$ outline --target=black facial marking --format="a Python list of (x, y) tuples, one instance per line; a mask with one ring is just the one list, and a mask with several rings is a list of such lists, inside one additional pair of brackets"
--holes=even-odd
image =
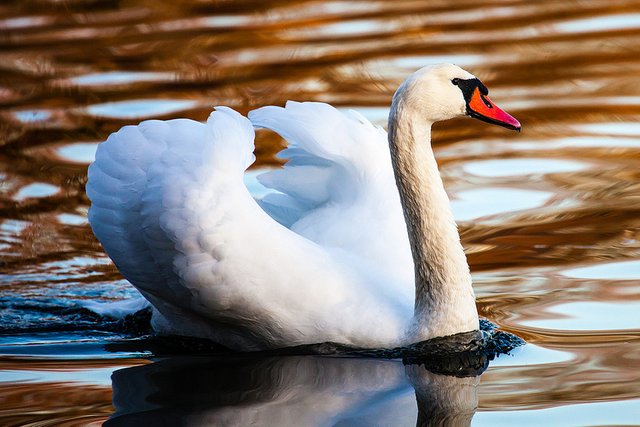
[(479, 88), (481, 95), (488, 95), (488, 90), (486, 86), (477, 78), (471, 79), (457, 79), (458, 81), (457, 85), (462, 92), (464, 97), (467, 104), (468, 105), (474, 92), (475, 88)]
[(488, 88), (479, 80), (478, 81), (478, 86), (480, 90), (481, 94), (487, 96), (489, 92)]

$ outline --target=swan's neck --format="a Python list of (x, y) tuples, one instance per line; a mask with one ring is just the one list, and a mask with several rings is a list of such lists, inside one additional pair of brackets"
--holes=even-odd
[(402, 101), (394, 100), (389, 120), (389, 138), (392, 162), (408, 232), (413, 257), (415, 273), (415, 309), (413, 322), (409, 331), (409, 339), (416, 341), (478, 329), (478, 318), (469, 269), (450, 206), (430, 143), (431, 124), (403, 109)]

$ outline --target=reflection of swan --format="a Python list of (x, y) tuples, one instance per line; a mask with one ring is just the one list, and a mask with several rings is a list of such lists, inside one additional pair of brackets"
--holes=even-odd
[(406, 372), (415, 390), (415, 394), (418, 407), (418, 413), (417, 426), (467, 426), (471, 424), (471, 420), (477, 408), (477, 388), (480, 376), (468, 377), (454, 377), (443, 375), (433, 374), (418, 365), (406, 365)]
[[(388, 347), (478, 329), (478, 320), (468, 267), (430, 144), (431, 123), (464, 114), (517, 130), (519, 123), (488, 100), (486, 87), (470, 73), (450, 64), (420, 69), (404, 82), (393, 98), (389, 120), (389, 137), (357, 113), (343, 114), (326, 103), (288, 103), (286, 108), (266, 107), (250, 113), (251, 122), (229, 108), (219, 107), (204, 124), (189, 120), (151, 121), (123, 128), (98, 147), (96, 160), (90, 168), (87, 192), (92, 202), (89, 217), (93, 230), (120, 271), (155, 306), (153, 325), (158, 332), (206, 337), (235, 349), (257, 349), (329, 341), (372, 347)], [(290, 159), (285, 168), (262, 175), (262, 182), (276, 191), (256, 204), (242, 181), (243, 171), (253, 162), (253, 125), (274, 130), (290, 142), (283, 155)]]
[(116, 371), (112, 376), (115, 413), (105, 426), (133, 425), (238, 426), (342, 425), (347, 426), (468, 425), (476, 410), (479, 375), (463, 378), (432, 373), (418, 365), (404, 365), (399, 361), (372, 359), (304, 356), (290, 356), (271, 358), (228, 357), (222, 358), (186, 357), (170, 358), (154, 363)]

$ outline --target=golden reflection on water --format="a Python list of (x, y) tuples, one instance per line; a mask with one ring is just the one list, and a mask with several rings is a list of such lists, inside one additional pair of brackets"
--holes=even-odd
[[(433, 139), (446, 185), (452, 197), (474, 278), (481, 314), (539, 347), (570, 353), (570, 361), (535, 360), (530, 366), (493, 367), (481, 378), (479, 411), (518, 410), (637, 398), (640, 393), (639, 365), (640, 329), (635, 318), (628, 319), (629, 328), (601, 329), (597, 317), (584, 321), (579, 329), (562, 329), (562, 319), (577, 314), (561, 311), (577, 302), (610, 303), (615, 317), (617, 304), (640, 302), (640, 291), (633, 280), (611, 277), (581, 278), (566, 276), (563, 271), (640, 258), (640, 84), (640, 1), (549, 1), (376, 1), (175, 1), (134, 0), (122, 3), (97, 0), (45, 1), (13, 1), (0, 4), (0, 272), (4, 295), (22, 295), (26, 298), (120, 298), (104, 289), (125, 287), (92, 235), (86, 221), (86, 168), (96, 144), (121, 126), (149, 118), (188, 117), (203, 121), (214, 105), (229, 105), (243, 112), (263, 105), (284, 103), (288, 99), (326, 101), (343, 108), (356, 108), (383, 125), (392, 93), (406, 74), (427, 63), (451, 61), (471, 70), (490, 87), (492, 98), (521, 121), (525, 130), (519, 137), (465, 118), (436, 125)], [(2, 424), (18, 424), (56, 419), (72, 425), (103, 421), (112, 410), (109, 387), (42, 382), (3, 382)], [(272, 134), (258, 132), (256, 166), (275, 165), (282, 142)], [(5, 371), (75, 369), (61, 360), (39, 368), (34, 361), (2, 363)], [(78, 409), (71, 413), (48, 412), (61, 401)], [(88, 369), (93, 361), (76, 362)], [(532, 325), (545, 319), (545, 327)]]
[[(25, 369), (25, 360), (3, 357), (0, 361), (0, 371), (14, 374), (12, 383), (2, 382), (2, 403), (0, 410), (3, 425), (101, 425), (113, 411), (111, 400), (111, 386), (109, 378), (111, 370), (144, 364), (143, 360), (126, 360), (110, 361), (88, 360), (76, 361), (66, 360), (62, 362), (57, 360), (28, 360), (28, 370)], [(102, 377), (102, 384), (95, 382), (98, 376)]]

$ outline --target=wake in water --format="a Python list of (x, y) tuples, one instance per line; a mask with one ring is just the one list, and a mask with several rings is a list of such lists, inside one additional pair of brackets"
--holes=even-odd
[[(20, 354), (20, 349), (10, 343), (18, 336), (35, 338), (39, 345), (46, 345), (49, 350), (55, 342), (55, 354), (66, 354), (66, 346), (73, 346), (74, 352), (78, 351), (78, 342), (91, 343), (93, 352), (98, 343), (106, 353), (143, 354), (159, 356), (182, 354), (231, 355), (232, 351), (211, 341), (188, 337), (154, 335), (151, 326), (151, 308), (142, 297), (113, 302), (78, 301), (71, 305), (64, 305), (57, 301), (1, 301), (4, 321), (0, 325), (0, 332), (5, 338), (0, 345), (5, 353)], [(489, 321), (481, 318), (479, 331), (438, 338), (413, 344), (409, 346), (390, 349), (365, 349), (334, 343), (320, 343), (252, 353), (255, 357), (266, 357), (300, 355), (324, 355), (392, 359), (400, 359), (409, 364), (424, 364), (430, 371), (452, 375), (476, 375), (486, 369), (490, 360), (525, 343), (517, 336), (499, 330)], [(35, 346), (29, 346), (25, 351), (34, 351)]]
[(0, 300), (0, 312), (2, 316), (0, 323), (0, 335), (7, 335), (37, 333), (50, 333), (88, 331), (111, 332), (139, 334), (152, 334), (150, 323), (151, 313), (148, 302), (142, 297), (112, 302), (99, 302), (88, 300), (82, 300), (69, 302), (56, 299), (49, 300), (8, 297)]

